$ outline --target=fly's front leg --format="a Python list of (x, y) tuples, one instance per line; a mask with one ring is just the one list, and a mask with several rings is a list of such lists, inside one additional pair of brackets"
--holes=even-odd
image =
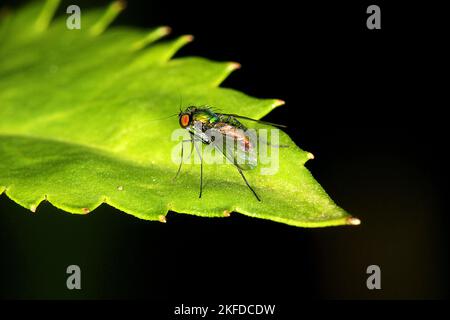
[(189, 155), (189, 157), (191, 156), (193, 149), (194, 139), (193, 141), (193, 137), (191, 134), (191, 139), (182, 140), (181, 150), (180, 155), (180, 164), (177, 172), (173, 180), (176, 180), (181, 170), (182, 165), (183, 163), (184, 147), (184, 143), (187, 142), (191, 142), (191, 151)]
[(191, 139), (193, 142), (193, 143), (198, 155), (199, 155), (201, 161), (200, 174), (200, 188), (199, 197), (200, 199), (202, 195), (203, 177), (203, 159), (200, 151), (198, 147), (194, 142), (194, 135), (193, 133), (189, 133), (191, 134)]

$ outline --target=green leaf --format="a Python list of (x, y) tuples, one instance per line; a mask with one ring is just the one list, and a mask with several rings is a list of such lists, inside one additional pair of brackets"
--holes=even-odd
[(228, 113), (234, 113), (259, 119), (281, 104), (281, 100), (253, 98), (232, 89), (219, 88), (220, 83), (240, 65), (228, 62), (216, 62), (197, 57), (171, 58), (181, 47), (193, 39), (189, 35), (165, 41), (157, 41), (169, 32), (167, 26), (144, 31), (133, 28), (106, 27), (123, 8), (120, 2), (114, 2), (107, 9), (82, 11), (81, 30), (69, 30), (66, 26), (66, 16), (56, 19), (51, 18), (59, 1), (49, 0), (44, 4), (37, 2), (2, 17), (0, 31), (0, 191), (19, 204), (34, 212), (41, 201), (46, 200), (64, 211), (84, 214), (105, 203), (142, 219), (164, 221), (168, 210), (208, 217), (223, 217), (234, 211), (253, 217), (268, 219), (297, 226), (314, 227), (360, 223), (333, 202), (304, 166), (311, 154), (298, 148), (286, 134), (281, 133), (280, 141), (290, 147), (279, 149), (280, 157), (279, 171), (274, 175), (261, 175), (258, 169), (244, 171), (247, 178), (263, 201), (258, 202), (246, 186), (235, 168), (229, 164), (204, 166), (204, 195), (199, 199), (199, 165), (184, 165), (178, 180), (173, 181), (178, 165), (171, 160), (173, 149), (179, 142), (171, 140), (172, 132), (179, 127), (178, 119), (170, 116), (179, 112), (180, 96), (185, 104), (209, 105)]

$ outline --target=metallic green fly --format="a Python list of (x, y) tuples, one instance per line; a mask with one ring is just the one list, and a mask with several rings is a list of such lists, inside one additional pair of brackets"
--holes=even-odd
[(280, 127), (284, 126), (271, 123), (233, 114), (227, 114), (215, 112), (210, 107), (200, 107), (190, 106), (178, 114), (179, 122), (180, 126), (188, 131), (191, 139), (183, 140), (181, 150), (181, 161), (175, 179), (178, 177), (183, 163), (184, 142), (191, 142), (191, 153), (192, 153), (194, 145), (201, 161), (200, 166), (200, 188), (199, 199), (202, 195), (203, 183), (203, 158), (199, 149), (195, 142), (199, 141), (207, 145), (211, 145), (217, 150), (221, 152), (236, 168), (242, 177), (246, 184), (258, 201), (262, 201), (248, 182), (242, 170), (251, 170), (257, 166), (257, 158), (253, 152), (256, 148), (254, 134), (244, 125), (238, 119), (248, 120), (268, 125), (272, 125)]

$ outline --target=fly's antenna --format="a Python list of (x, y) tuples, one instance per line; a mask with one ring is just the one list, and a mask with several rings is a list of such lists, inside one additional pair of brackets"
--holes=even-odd
[(168, 119), (175, 116), (178, 116), (178, 114), (173, 114), (167, 117), (159, 118), (150, 120), (147, 122), (150, 122), (162, 120)]
[(178, 92), (180, 100), (179, 105), (180, 114), (182, 111), (182, 96), (180, 92)]
[(177, 113), (166, 117), (159, 118), (153, 119), (146, 121), (140, 125), (136, 126), (130, 127), (121, 131), (121, 133), (122, 135), (132, 133), (136, 131), (140, 130), (149, 126), (153, 124), (153, 122), (158, 121), (165, 120), (179, 115)]

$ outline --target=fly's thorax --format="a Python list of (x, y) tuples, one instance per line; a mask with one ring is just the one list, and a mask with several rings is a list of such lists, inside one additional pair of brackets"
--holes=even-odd
[(200, 109), (196, 109), (196, 111), (192, 113), (193, 122), (194, 121), (199, 121), (203, 123), (213, 123), (217, 121), (218, 117), (215, 113), (208, 108), (202, 108)]

